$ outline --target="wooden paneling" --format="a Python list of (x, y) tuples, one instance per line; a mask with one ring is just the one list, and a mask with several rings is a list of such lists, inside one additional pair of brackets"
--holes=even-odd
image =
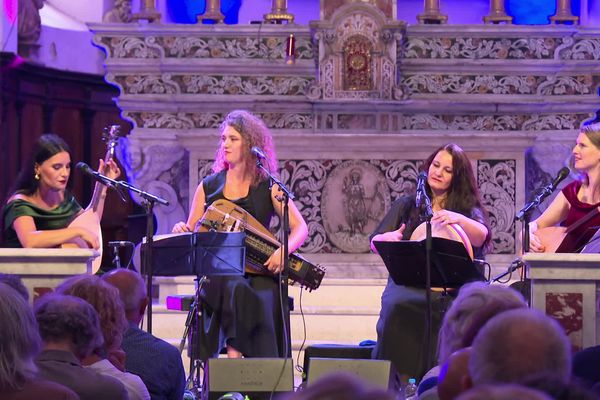
[[(0, 200), (4, 203), (21, 165), (29, 156), (33, 143), (43, 133), (51, 132), (60, 135), (71, 146), (73, 166), (80, 160), (97, 169), (99, 159), (105, 155), (105, 145), (101, 139), (104, 126), (111, 124), (121, 124), (123, 134), (129, 134), (130, 124), (120, 118), (120, 111), (112, 99), (118, 95), (118, 91), (104, 81), (103, 77), (94, 75), (55, 70), (38, 65), (22, 62), (11, 53), (0, 53), (0, 88), (1, 92), (0, 107), (0, 166), (3, 170), (0, 174)], [(115, 193), (109, 193), (102, 222), (105, 245), (110, 240), (127, 240), (127, 218), (133, 206), (130, 201), (123, 203)], [(94, 184), (75, 169), (72, 174), (74, 194), (82, 205), (86, 206), (90, 199)], [(110, 256), (109, 251), (105, 247), (105, 254)], [(105, 256), (106, 261), (110, 263), (110, 258)]]

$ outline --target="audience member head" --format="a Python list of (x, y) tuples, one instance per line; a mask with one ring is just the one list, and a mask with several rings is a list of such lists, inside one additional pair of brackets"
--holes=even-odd
[(12, 274), (8, 274), (0, 273), (0, 282), (5, 284), (11, 287), (15, 290), (27, 301), (29, 301), (29, 294), (27, 289), (24, 285), (19, 275)]
[(374, 388), (368, 383), (357, 376), (346, 372), (335, 372), (322, 377), (302, 391), (295, 392), (285, 399), (290, 400), (394, 400), (396, 396), (392, 393), (381, 389)]
[(565, 382), (559, 375), (558, 377), (551, 373), (539, 373), (530, 376), (521, 382), (521, 384), (527, 387), (542, 391), (548, 395), (553, 399), (558, 400), (593, 400), (598, 399), (597, 395), (592, 391), (587, 389), (581, 385), (573, 378), (569, 382)]
[(19, 388), (28, 380), (34, 377), (37, 370), (34, 363), (34, 359), (41, 349), (41, 342), (37, 324), (32, 311), (27, 302), (18, 292), (4, 283), (0, 283), (0, 392)]
[(56, 292), (60, 294), (69, 295), (81, 298), (91, 304), (98, 314), (101, 328), (104, 339), (104, 349), (108, 351), (119, 349), (121, 345), (124, 333), (128, 326), (124, 311), (124, 308), (117, 289), (100, 278), (94, 275), (80, 275), (69, 278), (56, 288)]
[(498, 383), (519, 383), (533, 374), (542, 373), (554, 374), (559, 381), (568, 382), (570, 378), (571, 362), (571, 345), (565, 333), (556, 321), (535, 309), (514, 309), (502, 313), (494, 317), (485, 324), (473, 341), (471, 356), (469, 362), (469, 374), (474, 385)]
[(470, 384), (469, 380), (468, 366), (471, 350), (470, 346), (466, 348), (460, 349), (450, 355), (446, 361), (441, 367), (440, 374), (438, 378), (437, 390), (439, 399), (442, 400), (450, 400), (454, 399), (461, 393), (468, 388)]
[(124, 306), (127, 319), (135, 324), (139, 323), (144, 314), (147, 304), (147, 294), (145, 282), (139, 273), (128, 269), (118, 268), (111, 271), (103, 275), (102, 279), (117, 288)]
[(552, 400), (552, 398), (543, 392), (515, 384), (497, 384), (495, 385), (482, 385), (474, 387), (466, 391), (454, 399), (458, 400)]
[[(33, 194), (37, 189), (39, 185), (43, 180), (40, 174), (40, 167), (46, 161), (60, 153), (65, 152), (70, 154), (70, 148), (62, 138), (55, 134), (44, 134), (38, 138), (25, 165), (21, 169), (14, 186), (12, 192), (21, 193), (28, 195)], [(67, 187), (71, 187), (72, 179), (67, 182)]]
[(488, 319), (503, 311), (518, 308), (526, 308), (527, 304), (522, 295), (509, 287), (498, 285), (489, 285), (483, 282), (471, 282), (462, 286), (456, 298), (444, 316), (438, 339), (438, 361), (440, 365), (444, 364), (451, 354), (461, 348), (469, 346), (471, 340), (465, 343), (465, 335), (474, 329), (472, 327), (476, 320), (480, 327)]
[(69, 350), (80, 360), (91, 354), (93, 350), (102, 346), (103, 340), (98, 314), (91, 304), (75, 296), (54, 294), (42, 296), (35, 304), (35, 316), (39, 325), (40, 333), (46, 347), (55, 348), (57, 344)]

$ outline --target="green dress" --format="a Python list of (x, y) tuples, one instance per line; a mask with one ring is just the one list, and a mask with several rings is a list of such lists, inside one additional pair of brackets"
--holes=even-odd
[(4, 240), (2, 247), (18, 248), (22, 247), (16, 232), (13, 227), (13, 223), (16, 218), (23, 216), (32, 216), (37, 230), (52, 230), (61, 229), (67, 226), (81, 209), (81, 207), (72, 195), (66, 195), (64, 201), (57, 207), (51, 210), (43, 209), (31, 203), (21, 199), (14, 200), (6, 204), (3, 209), (4, 233)]

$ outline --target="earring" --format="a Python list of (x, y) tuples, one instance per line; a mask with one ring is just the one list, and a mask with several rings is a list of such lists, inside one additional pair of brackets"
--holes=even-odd
[(38, 172), (36, 172), (34, 176), (35, 180), (39, 180), (40, 178), (40, 176)]

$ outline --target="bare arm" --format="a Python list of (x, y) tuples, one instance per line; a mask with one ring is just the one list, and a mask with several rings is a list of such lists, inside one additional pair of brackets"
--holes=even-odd
[(545, 252), (545, 247), (535, 233), (539, 229), (557, 225), (565, 219), (570, 209), (570, 205), (563, 193), (559, 192), (558, 194), (546, 210), (535, 220), (531, 222), (529, 226), (530, 236), (530, 251), (537, 252)]
[(99, 239), (93, 232), (81, 227), (70, 227), (53, 230), (37, 230), (34, 220), (31, 216), (20, 216), (14, 220), (13, 227), (16, 232), (21, 245), (25, 248), (50, 248), (58, 246), (65, 243), (71, 242), (75, 239), (80, 238), (87, 242), (89, 246), (97, 250), (99, 247)]
[(202, 182), (197, 186), (192, 202), (189, 216), (186, 222), (179, 222), (173, 227), (172, 232), (176, 233), (191, 232), (193, 231), (197, 223), (204, 214), (205, 202), (205, 195)]
[[(293, 252), (299, 248), (304, 242), (308, 235), (308, 227), (301, 214), (293, 201), (289, 200), (289, 212), (290, 234), (288, 238), (288, 254)], [(281, 255), (281, 248), (274, 252), (264, 265), (271, 271), (275, 273), (280, 272), (283, 268), (283, 261)], [(281, 219), (283, 206), (276, 198), (280, 193), (278, 188), (275, 184), (271, 191), (271, 200), (276, 212)]]
[(443, 225), (452, 224), (458, 224), (465, 232), (474, 247), (479, 247), (483, 245), (488, 234), (488, 228), (482, 223), (466, 216), (462, 214), (443, 209), (435, 212), (432, 218), (432, 222), (438, 222)]

